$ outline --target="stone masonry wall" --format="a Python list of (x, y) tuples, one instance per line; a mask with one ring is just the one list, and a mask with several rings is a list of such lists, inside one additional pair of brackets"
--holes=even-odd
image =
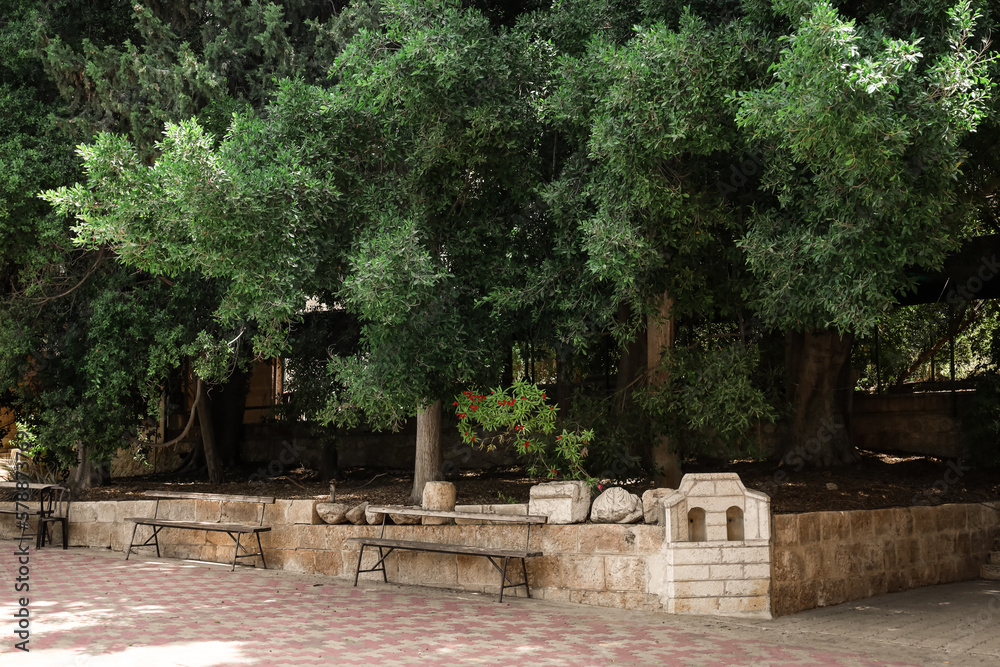
[[(531, 526), (529, 547), (544, 552), (544, 556), (527, 560), (532, 597), (618, 608), (657, 611), (665, 608), (661, 595), (650, 592), (649, 556), (663, 548), (663, 527), (650, 525), (575, 524)], [(269, 568), (328, 575), (353, 580), (359, 548), (345, 539), (379, 534), (380, 526), (330, 525), (321, 522), (314, 509), (315, 500), (279, 500), (267, 507), (264, 523), (273, 529), (260, 535)], [(440, 587), (491, 594), (499, 593), (499, 574), (485, 558), (460, 555), (396, 551), (386, 561), (389, 582)], [(70, 513), (70, 545), (113, 549), (125, 553), (134, 526), (125, 517), (153, 515), (155, 501), (73, 502)], [(525, 525), (403, 526), (386, 526), (386, 537), (515, 548), (525, 545)], [(162, 556), (227, 563), (232, 561), (233, 543), (226, 533), (166, 529), (159, 534)], [(211, 501), (173, 500), (160, 502), (159, 517), (184, 520), (258, 522), (260, 505)], [(19, 534), (12, 519), (0, 519), (0, 538), (16, 538)], [(368, 548), (365, 553), (365, 567), (373, 565), (377, 552)], [(362, 580), (382, 581), (379, 573), (362, 574)], [(140, 526), (137, 538), (140, 542), (151, 529)], [(143, 556), (156, 555), (152, 547), (139, 551)], [(511, 589), (506, 595), (524, 595), (523, 589)]]
[(939, 506), (896, 508), (869, 511), (825, 512), (774, 516), (772, 603), (775, 616), (918, 587), (978, 578), (980, 568), (1000, 531), (1000, 511), (982, 504), (952, 504)]

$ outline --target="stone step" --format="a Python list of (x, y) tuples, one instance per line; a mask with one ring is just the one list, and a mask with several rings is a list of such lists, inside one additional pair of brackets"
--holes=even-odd
[(989, 553), (988, 552), (986, 562), (989, 564), (1000, 564), (1000, 551), (993, 551)]
[(983, 579), (1000, 581), (1000, 564), (992, 563), (981, 565), (980, 577)]

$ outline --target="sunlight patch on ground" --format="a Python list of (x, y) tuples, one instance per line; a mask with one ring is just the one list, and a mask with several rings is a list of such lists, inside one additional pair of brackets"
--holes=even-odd
[(211, 667), (227, 665), (253, 664), (259, 660), (245, 655), (238, 642), (201, 641), (157, 646), (131, 647), (115, 652), (90, 655), (84, 650), (34, 650), (22, 656), (15, 655), (9, 659), (5, 655), (4, 666), (29, 665), (33, 667), (57, 666), (64, 667), (134, 667), (138, 665), (145, 667)]

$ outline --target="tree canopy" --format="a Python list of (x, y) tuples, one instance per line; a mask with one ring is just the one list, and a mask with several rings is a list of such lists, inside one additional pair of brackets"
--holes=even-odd
[[(351, 314), (361, 325), (356, 349), (331, 351), (326, 398), (310, 417), (335, 423), (397, 424), (465, 387), (495, 386), (513, 373), (512, 347), (532, 342), (559, 349), (564, 360), (612, 345), (618, 355), (648, 327), (688, 326), (685, 347), (662, 355), (667, 381), (639, 403), (663, 431), (740, 442), (751, 418), (791, 417), (784, 451), (801, 451), (823, 422), (844, 422), (852, 334), (865, 334), (885, 317), (901, 290), (913, 287), (911, 267), (936, 268), (991, 209), (992, 149), (968, 140), (981, 125), (994, 137), (996, 67), (984, 38), (996, 18), (969, 2), (925, 1), (918, 7), (797, 0), (694, 3), (593, 1), (554, 4), (397, 0), (326, 7), (312, 3), (204, 2), (184, 11), (170, 2), (119, 6), (93, 35), (43, 33), (28, 66), (36, 73), (12, 100), (27, 124), (49, 122), (67, 168), (57, 176), (26, 181), (60, 214), (36, 200), (12, 193), (26, 235), (11, 266), (43, 266), (50, 292), (59, 266), (77, 266), (90, 291), (46, 307), (46, 316), (70, 322), (60, 304), (78, 303), (93, 330), (64, 361), (107, 352), (117, 336), (92, 316), (110, 303), (142, 315), (126, 338), (144, 344), (142, 353), (117, 344), (88, 381), (110, 400), (131, 382), (146, 401), (181, 355), (228, 358), (237, 339), (259, 357), (287, 353), (307, 302)], [(778, 390), (759, 366), (787, 331), (788, 384)], [(26, 360), (57, 349), (39, 338), (8, 358), (10, 386)], [(809, 460), (821, 466), (852, 460), (846, 433)], [(82, 179), (66, 155), (67, 133), (89, 137), (80, 147)], [(53, 239), (59, 253), (38, 264), (35, 237)], [(37, 134), (11, 128), (12, 142), (28, 147)], [(30, 303), (20, 292), (6, 301), (9, 314)], [(642, 363), (657, 366), (662, 350), (651, 349)], [(696, 390), (700, 412), (682, 408)], [(106, 392), (106, 376), (123, 379)]]

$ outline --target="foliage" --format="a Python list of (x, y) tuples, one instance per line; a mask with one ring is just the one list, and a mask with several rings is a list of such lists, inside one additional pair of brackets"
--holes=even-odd
[(876, 26), (864, 26), (843, 18), (829, 1), (811, 3), (782, 2), (776, 6), (797, 24), (793, 33), (781, 38), (786, 45), (773, 69), (774, 79), (766, 88), (743, 92), (737, 98), (737, 123), (765, 146), (763, 186), (776, 194), (778, 205), (756, 210), (741, 245), (757, 282), (752, 289), (755, 306), (768, 323), (790, 329), (833, 328), (864, 333), (872, 328), (892, 303), (894, 293), (913, 285), (903, 269), (909, 266), (939, 266), (946, 252), (956, 249), (962, 219), (956, 206), (956, 184), (963, 155), (960, 144), (964, 134), (975, 130), (986, 111), (993, 84), (986, 76), (986, 59), (971, 41), (977, 16), (964, 1), (951, 11), (947, 48), (926, 53), (920, 38), (892, 39)]
[[(556, 406), (547, 404), (547, 395), (536, 385), (520, 381), (506, 389), (498, 388), (485, 395), (468, 390), (457, 396), (453, 404), (458, 422), (457, 426), (463, 442), (493, 451), (499, 442), (509, 444), (520, 457), (528, 462), (527, 467), (530, 475), (592, 480), (587, 466), (588, 446), (593, 437), (593, 430), (563, 430), (556, 436)], [(485, 436), (477, 431), (477, 427), (490, 434)]]
[(758, 382), (759, 349), (739, 342), (731, 345), (710, 345), (697, 348), (674, 348), (663, 358), (663, 368), (667, 373), (668, 380), (662, 387), (647, 387), (638, 396), (639, 403), (654, 422), (654, 431), (671, 435), (677, 442), (676, 447), (681, 454), (692, 455), (699, 452), (727, 456), (761, 456), (760, 443), (753, 440), (750, 434), (763, 423), (773, 423), (779, 415), (774, 406), (775, 401)]

